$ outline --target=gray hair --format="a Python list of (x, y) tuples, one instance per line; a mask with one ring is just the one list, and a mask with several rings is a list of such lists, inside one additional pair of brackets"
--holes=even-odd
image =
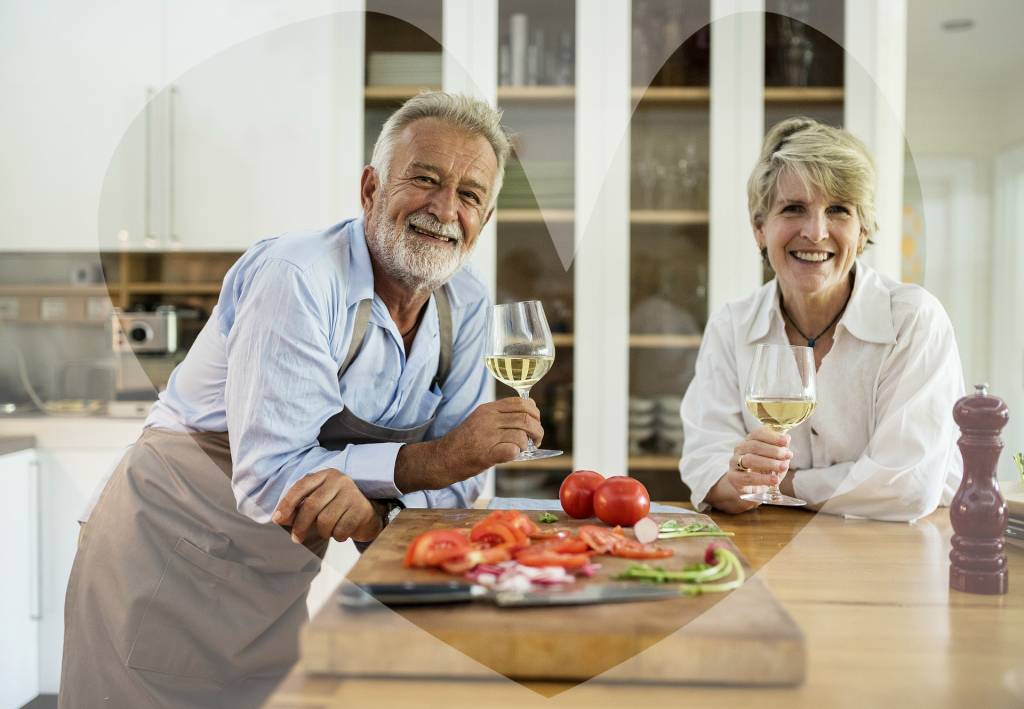
[(761, 227), (774, 202), (780, 173), (784, 170), (790, 171), (806, 185), (820, 191), (830, 199), (835, 199), (855, 205), (861, 228), (869, 238), (878, 231), (874, 200), (876, 177), (874, 162), (863, 143), (846, 130), (829, 126), (807, 117), (794, 117), (780, 122), (770, 129), (764, 140), (759, 159), (748, 181), (748, 206), (751, 222), (756, 227)]
[(492, 208), (502, 187), (505, 165), (511, 150), (511, 145), (508, 134), (501, 124), (502, 112), (490, 106), (484, 101), (460, 94), (437, 91), (421, 93), (405, 102), (385, 123), (375, 143), (370, 164), (384, 185), (388, 180), (388, 171), (398, 137), (407, 126), (420, 119), (435, 118), (455, 126), (469, 133), (484, 137), (491, 145), (497, 159), (497, 172), (487, 208)]

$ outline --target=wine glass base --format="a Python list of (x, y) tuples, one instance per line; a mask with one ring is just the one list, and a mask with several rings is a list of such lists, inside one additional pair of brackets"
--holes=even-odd
[(565, 454), (560, 450), (542, 449), (535, 449), (533, 450), (523, 451), (518, 457), (513, 460), (518, 461), (536, 460), (555, 457)]
[(772, 505), (785, 506), (803, 506), (808, 503), (804, 500), (779, 493), (765, 492), (760, 493), (750, 493), (739, 496), (742, 500)]

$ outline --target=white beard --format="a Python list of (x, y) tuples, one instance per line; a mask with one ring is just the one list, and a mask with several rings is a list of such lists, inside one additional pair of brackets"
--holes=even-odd
[[(366, 232), (368, 250), (380, 266), (393, 278), (410, 288), (419, 291), (433, 291), (449, 280), (463, 265), (470, 254), (459, 225), (443, 225), (426, 212), (418, 212), (411, 215), (403, 227), (387, 220), (387, 198), (380, 201), (376, 216), (376, 230)], [(409, 223), (414, 223), (455, 239), (454, 243), (436, 245), (420, 241), (421, 237), (414, 233)]]

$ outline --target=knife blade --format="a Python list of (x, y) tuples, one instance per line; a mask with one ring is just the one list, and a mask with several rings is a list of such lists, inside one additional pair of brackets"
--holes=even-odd
[(390, 606), (446, 604), (479, 601), (492, 603), (500, 607), (539, 607), (649, 601), (680, 597), (680, 592), (672, 586), (589, 584), (577, 587), (522, 591), (494, 591), (483, 586), (452, 581), (436, 583), (413, 582), (369, 584), (344, 584), (339, 594), (339, 602), (350, 608), (364, 608), (378, 604)]

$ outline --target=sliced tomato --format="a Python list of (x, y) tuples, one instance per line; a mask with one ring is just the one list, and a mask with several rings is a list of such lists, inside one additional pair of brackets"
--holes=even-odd
[(619, 543), (625, 538), (615, 533), (610, 529), (593, 525), (587, 525), (580, 528), (579, 533), (581, 540), (586, 543), (589, 548), (599, 554), (607, 554)]
[(540, 541), (545, 541), (571, 538), (573, 536), (570, 529), (560, 528), (540, 528), (535, 532), (529, 535), (531, 540)]
[(590, 548), (586, 542), (581, 539), (570, 537), (568, 538), (543, 540), (535, 543), (529, 547), (529, 550), (537, 549), (540, 550), (549, 550), (561, 553), (590, 553)]
[(495, 510), (489, 514), (485, 521), (499, 521), (517, 529), (525, 538), (540, 531), (540, 527), (527, 516), (518, 510)]
[(519, 552), (516, 556), (516, 561), (526, 566), (538, 567), (555, 566), (560, 566), (568, 570), (580, 568), (588, 563), (590, 559), (588, 553), (576, 554), (560, 553), (551, 549), (534, 547), (530, 547)]
[(473, 526), (469, 538), (474, 542), (480, 543), (490, 546), (517, 546), (527, 543), (525, 537), (515, 528), (501, 521), (486, 519)]
[(439, 529), (426, 532), (416, 537), (409, 545), (404, 561), (406, 567), (428, 567), (437, 566), (454, 557), (460, 556), (469, 551), (471, 547), (469, 539), (464, 535), (454, 530), (448, 529)]
[(629, 539), (625, 539), (612, 550), (611, 555), (622, 558), (637, 559), (651, 559), (666, 558), (675, 554), (672, 550), (647, 544), (643, 544), (634, 540)]
[(441, 566), (443, 570), (451, 574), (461, 575), (471, 570), (480, 564), (497, 564), (511, 559), (511, 553), (507, 547), (500, 546), (496, 547), (471, 549), (460, 556), (445, 561)]

